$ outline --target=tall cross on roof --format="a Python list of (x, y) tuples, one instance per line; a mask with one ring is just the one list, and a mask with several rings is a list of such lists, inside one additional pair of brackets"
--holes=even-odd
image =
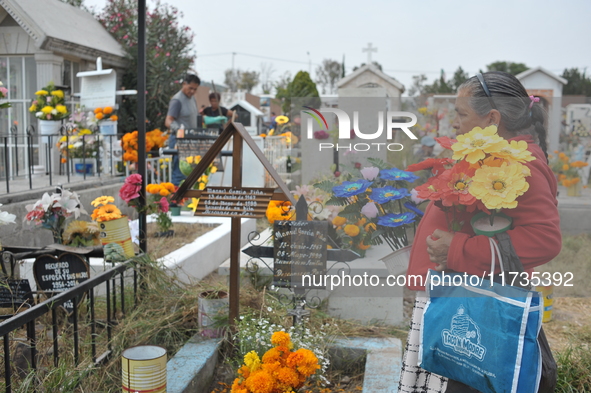
[(366, 48), (362, 48), (362, 51), (368, 53), (368, 57), (367, 64), (372, 64), (371, 53), (373, 52), (377, 52), (377, 48), (372, 47), (372, 43), (368, 43), (368, 47)]

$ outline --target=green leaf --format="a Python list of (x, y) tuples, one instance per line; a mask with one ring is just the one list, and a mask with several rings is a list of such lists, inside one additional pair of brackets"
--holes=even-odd
[(335, 182), (328, 180), (324, 180), (324, 181), (314, 184), (313, 187), (317, 188), (327, 193), (332, 194), (333, 192), (333, 188), (337, 185)]
[(381, 170), (388, 169), (392, 166), (391, 165), (384, 161), (378, 158), (369, 158), (366, 160), (372, 164), (377, 167)]

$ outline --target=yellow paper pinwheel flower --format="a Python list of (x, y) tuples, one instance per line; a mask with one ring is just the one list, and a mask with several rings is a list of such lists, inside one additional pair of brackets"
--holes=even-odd
[(199, 200), (198, 198), (191, 198), (191, 203), (186, 207), (193, 209), (191, 210), (195, 213), (196, 210), (198, 206)]
[(528, 190), (529, 185), (525, 179), (524, 165), (518, 163), (510, 165), (504, 163), (499, 167), (492, 167), (484, 166), (476, 170), (475, 174), (472, 178), (472, 182), (469, 190), (470, 194), (482, 201), (488, 209), (515, 208), (517, 204), (516, 198), (524, 194)]
[(492, 152), (491, 153), (492, 156), (503, 159), (510, 163), (515, 163), (517, 162), (522, 163), (532, 161), (536, 159), (527, 148), (528, 145), (526, 141), (516, 141), (514, 140), (509, 142), (498, 151)]
[(500, 150), (507, 145), (507, 142), (501, 137), (497, 135), (497, 126), (490, 126), (483, 129), (479, 127), (476, 127), (471, 131), (463, 135), (459, 135), (457, 138), (457, 142), (451, 146), (454, 153), (452, 159), (456, 160), (460, 160), (465, 158), (467, 162), (473, 164), (485, 158), (487, 153), (492, 153)]

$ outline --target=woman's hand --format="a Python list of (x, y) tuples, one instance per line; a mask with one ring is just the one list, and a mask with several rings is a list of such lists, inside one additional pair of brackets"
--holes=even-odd
[(426, 241), (427, 245), (427, 251), (429, 255), (431, 262), (437, 264), (434, 270), (440, 271), (444, 271), (447, 267), (447, 257), (449, 248), (454, 236), (453, 233), (444, 231), (436, 228), (432, 235), (428, 236)]

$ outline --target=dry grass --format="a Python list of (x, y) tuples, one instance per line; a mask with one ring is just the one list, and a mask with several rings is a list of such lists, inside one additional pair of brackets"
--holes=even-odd
[(154, 259), (160, 258), (178, 249), (187, 244), (191, 243), (200, 236), (204, 234), (218, 226), (218, 224), (200, 224), (174, 223), (173, 229), (175, 233), (173, 237), (155, 237), (155, 235), (158, 231), (156, 223), (148, 223), (148, 229), (149, 247), (148, 251)]

